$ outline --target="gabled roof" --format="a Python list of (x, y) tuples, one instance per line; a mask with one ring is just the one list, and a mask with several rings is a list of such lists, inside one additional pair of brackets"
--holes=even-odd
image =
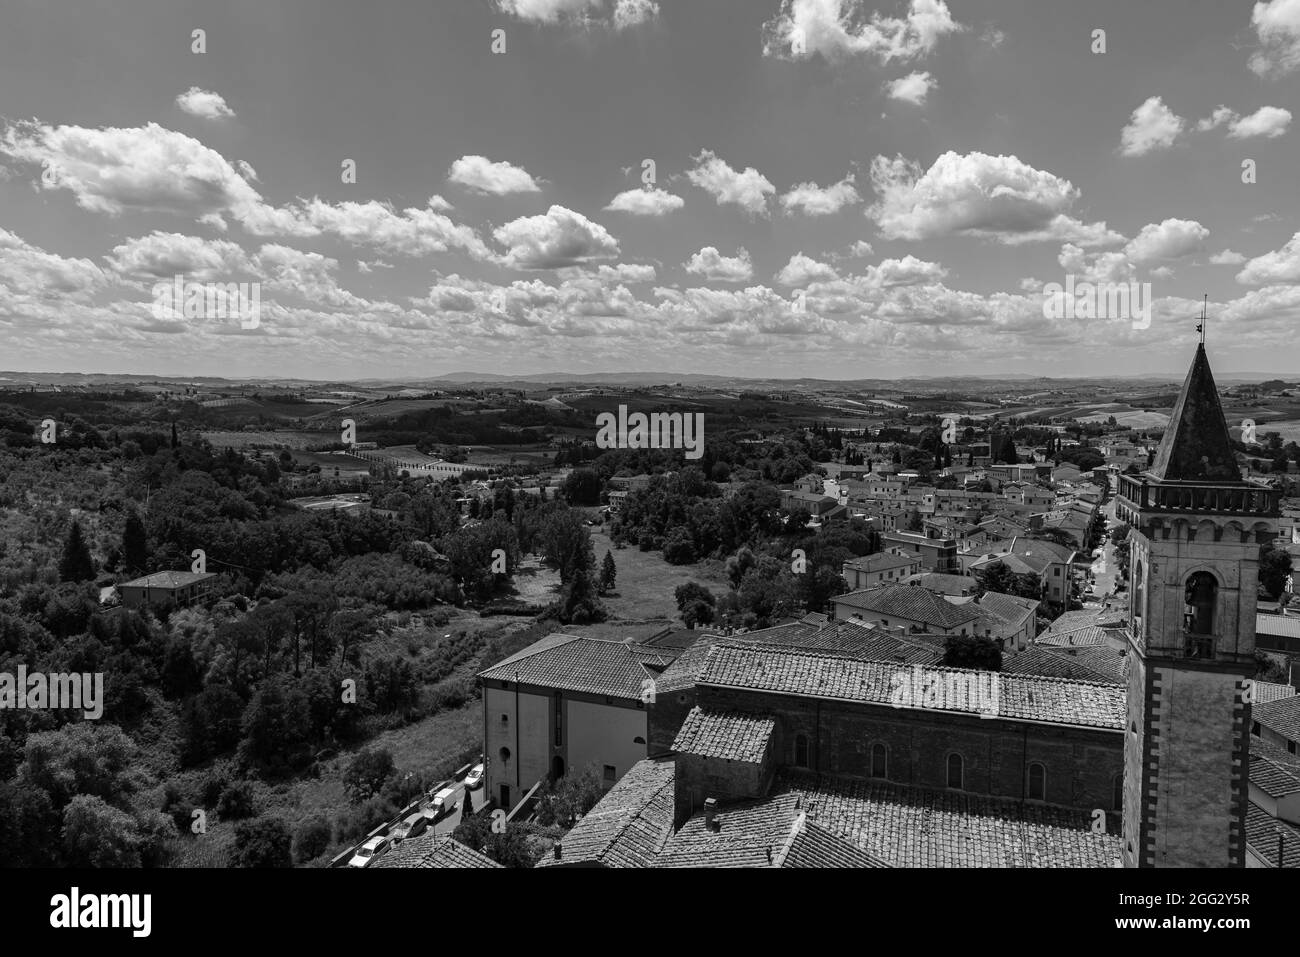
[(1026, 620), (1031, 618), (1041, 603), (1037, 600), (997, 592), (987, 591), (977, 601), (979, 607), (988, 615), (1016, 629), (1020, 628)]
[(1274, 818), (1253, 802), (1249, 802), (1247, 811), (1246, 834), (1248, 843), (1253, 851), (1274, 867), (1300, 867), (1300, 831), (1288, 823)]
[(480, 678), (519, 682), (548, 688), (616, 697), (640, 699), (645, 678), (655, 676), (674, 659), (676, 649), (651, 647), (614, 641), (558, 634), (548, 636), (479, 674)]
[(769, 716), (727, 711), (716, 711), (695, 707), (688, 714), (672, 746), (673, 750), (703, 757), (720, 758), (756, 764), (761, 762), (766, 754), (775, 728), (775, 720)]
[(117, 588), (131, 587), (154, 588), (178, 588), (218, 577), (213, 573), (198, 573), (187, 571), (176, 571), (168, 570), (158, 572), (120, 584)]
[(600, 865), (618, 868), (650, 866), (673, 833), (675, 764), (673, 760), (646, 759), (637, 762), (601, 800), (561, 839), (561, 858), (545, 857), (536, 866), (543, 867), (570, 864)]
[(1193, 361), (1175, 404), (1170, 421), (1159, 446), (1150, 474), (1162, 480), (1185, 481), (1241, 482), (1241, 477), (1217, 390), (1203, 344), (1198, 344)]
[(855, 608), (942, 628), (954, 628), (979, 619), (981, 614), (967, 606), (953, 604), (923, 587), (912, 585), (886, 585), (881, 587), (835, 596), (834, 601)]
[(1293, 696), (1254, 706), (1253, 719), (1262, 725), (1292, 741), (1300, 741), (1300, 697)]
[(1256, 736), (1250, 738), (1249, 754), (1250, 762), (1249, 768), (1250, 782), (1271, 797), (1278, 798), (1300, 792), (1300, 758)]
[(502, 866), (485, 855), (453, 839), (448, 835), (427, 831), (418, 837), (408, 838), (375, 860), (372, 868), (498, 868)]
[(1111, 730), (1123, 730), (1126, 711), (1125, 689), (1114, 684), (921, 665), (863, 660), (852, 656), (815, 650), (759, 645), (723, 640), (712, 646), (698, 679), (698, 685), (745, 689), (922, 710), (934, 710)]

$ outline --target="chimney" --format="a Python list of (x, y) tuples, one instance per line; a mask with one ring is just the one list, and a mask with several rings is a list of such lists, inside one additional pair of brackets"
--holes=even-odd
[(706, 799), (704, 803), (705, 823), (706, 830), (716, 831), (721, 829), (715, 818), (717, 806), (717, 800), (711, 797)]
[(561, 860), (562, 854), (562, 847), (560, 843), (556, 843), (553, 848), (553, 853), (555, 861)]

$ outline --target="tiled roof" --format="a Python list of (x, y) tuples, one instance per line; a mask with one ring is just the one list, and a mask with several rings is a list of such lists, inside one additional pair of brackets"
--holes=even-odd
[(1096, 670), (1078, 656), (1061, 651), (1049, 646), (1031, 644), (1024, 650), (1009, 657), (1003, 657), (1001, 674), (1025, 674), (1064, 678), (1075, 680), (1103, 681), (1115, 684), (1122, 683), (1111, 674)]
[(1291, 696), (1255, 706), (1253, 710), (1253, 719), (1262, 725), (1293, 741), (1300, 740), (1300, 697)]
[(717, 712), (695, 707), (688, 714), (672, 746), (674, 751), (688, 753), (704, 757), (722, 758), (760, 764), (766, 753), (776, 724), (772, 717), (735, 712)]
[[(656, 695), (694, 688), (700, 670), (712, 645), (721, 639), (721, 635), (703, 634), (689, 647), (661, 674), (655, 679)], [(799, 625), (800, 628), (811, 630), (816, 626)]]
[[(1300, 830), (1286, 822), (1272, 817), (1265, 810), (1251, 801), (1247, 809), (1246, 832), (1247, 840), (1252, 850), (1274, 867), (1278, 867), (1281, 857), (1281, 866), (1291, 868), (1300, 867)], [(1279, 855), (1279, 843), (1281, 843), (1281, 852)]]
[(779, 772), (769, 799), (775, 802), (794, 796), (811, 821), (888, 865), (900, 867), (1118, 867), (1121, 842), (1117, 834), (1092, 832), (1090, 812), (968, 794), (783, 771)]
[(658, 675), (660, 670), (671, 662), (673, 649), (659, 648), (567, 635), (551, 635), (481, 673), (478, 677), (537, 685), (549, 688), (617, 697), (640, 699), (645, 678)]
[(1296, 696), (1296, 690), (1292, 685), (1261, 681), (1254, 681), (1254, 703), (1258, 705)]
[(378, 858), (371, 867), (422, 868), (498, 868), (502, 866), (479, 852), (470, 848), (446, 835), (427, 831), (417, 837), (406, 839)]
[(1256, 618), (1256, 633), (1274, 636), (1296, 638), (1300, 639), (1300, 616), (1290, 615), (1280, 615), (1257, 613)]
[(910, 585), (886, 585), (880, 587), (836, 596), (834, 601), (855, 608), (942, 628), (955, 628), (979, 619), (980, 614), (967, 606), (954, 605), (924, 588)]
[(174, 571), (168, 570), (156, 572), (146, 576), (122, 583), (119, 587), (176, 588), (212, 579), (217, 576), (213, 573), (198, 573), (187, 571)]
[(601, 800), (561, 840), (561, 858), (547, 857), (538, 862), (539, 867), (581, 863), (621, 868), (650, 866), (672, 833), (674, 812), (674, 779), (675, 765), (673, 760), (646, 760), (638, 761)]
[(978, 606), (987, 614), (1015, 628), (1022, 626), (1026, 620), (1032, 617), (1039, 606), (1039, 601), (996, 592), (987, 591), (978, 600)]
[(924, 572), (911, 575), (904, 579), (902, 583), (906, 585), (915, 585), (941, 595), (960, 595), (975, 590), (978, 584), (973, 577), (933, 572)]
[(668, 868), (697, 867), (720, 868), (758, 867), (823, 868), (880, 868), (888, 865), (813, 822), (797, 806), (797, 800), (787, 795), (776, 799), (759, 799), (724, 805), (715, 814), (713, 828), (705, 827), (705, 813), (694, 814), (669, 841), (653, 866)]
[(868, 623), (851, 619), (831, 622), (811, 632), (796, 632), (783, 626), (734, 636), (729, 640), (750, 643), (822, 650), (847, 654), (864, 659), (913, 663), (935, 663), (943, 657), (943, 647), (938, 636), (919, 634), (904, 636)]
[(882, 868), (888, 865), (814, 823), (808, 821), (806, 815), (800, 815), (793, 840), (789, 844), (780, 866), (786, 868)]
[(1300, 792), (1300, 758), (1256, 736), (1250, 738), (1250, 782), (1272, 797), (1277, 798)]
[(992, 706), (997, 717), (1120, 730), (1124, 727), (1126, 704), (1124, 689), (1112, 684), (1013, 674), (1004, 675), (960, 669), (861, 660), (852, 656), (807, 649), (750, 645), (725, 639), (712, 646), (698, 679), (698, 684), (753, 689), (785, 694), (976, 714)]
[(904, 556), (889, 552), (883, 552), (848, 560), (844, 564), (849, 567), (868, 573), (910, 566), (921, 562), (919, 557)]

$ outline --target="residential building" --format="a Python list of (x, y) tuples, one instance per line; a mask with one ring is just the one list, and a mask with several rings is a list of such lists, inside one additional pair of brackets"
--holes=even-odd
[(124, 606), (134, 608), (149, 604), (169, 603), (179, 606), (187, 606), (212, 598), (218, 575), (211, 573), (197, 573), (189, 571), (160, 571), (116, 586)]
[(921, 556), (923, 570), (947, 573), (955, 573), (961, 569), (957, 559), (958, 550), (956, 541), (952, 539), (942, 539), (928, 538), (923, 534), (896, 530), (883, 536), (885, 547), (904, 553), (909, 553)]
[(922, 562), (918, 555), (906, 555), (890, 551), (848, 560), (842, 564), (842, 576), (851, 590), (860, 590), (872, 588), (882, 584), (895, 584), (921, 570)]
[(656, 695), (655, 679), (679, 653), (678, 649), (554, 633), (477, 675), (482, 688), (487, 794), (500, 808), (511, 809), (538, 781), (559, 779), (570, 769), (579, 770), (594, 764), (601, 772), (604, 786), (611, 786), (647, 753), (647, 706)]

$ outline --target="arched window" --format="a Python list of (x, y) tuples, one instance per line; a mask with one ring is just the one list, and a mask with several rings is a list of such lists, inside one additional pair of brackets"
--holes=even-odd
[(1046, 771), (1043, 764), (1035, 762), (1029, 765), (1027, 773), (1028, 780), (1027, 795), (1029, 799), (1041, 801), (1046, 800)]
[(502, 761), (505, 762), (509, 761), (511, 754), (509, 747), (502, 747), (499, 752), (499, 755)]
[(873, 744), (871, 752), (871, 776), (877, 778), (888, 778), (888, 748), (884, 743), (878, 743)]
[(947, 759), (947, 787), (954, 789), (963, 789), (964, 785), (963, 781), (964, 773), (963, 759), (958, 753), (951, 753)]
[(795, 738), (795, 747), (794, 762), (796, 766), (805, 768), (809, 766), (809, 748), (807, 736), (798, 733)]
[(1217, 582), (1211, 573), (1202, 571), (1195, 573), (1188, 578), (1185, 591), (1185, 616), (1186, 630), (1191, 634), (1208, 635), (1213, 633), (1215, 621), (1215, 609), (1217, 597)]

